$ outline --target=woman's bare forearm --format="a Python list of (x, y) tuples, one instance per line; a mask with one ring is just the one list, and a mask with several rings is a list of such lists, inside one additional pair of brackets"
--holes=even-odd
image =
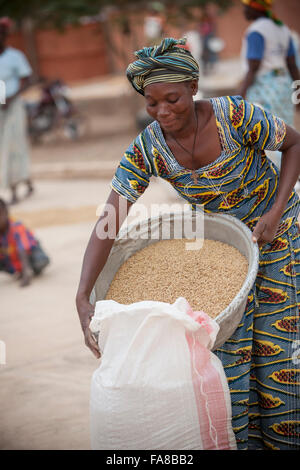
[(84, 255), (79, 285), (77, 293), (77, 299), (84, 299), (88, 300), (94, 285), (106, 262), (115, 239), (99, 239), (97, 235), (97, 224), (92, 233)]
[(92, 290), (98, 277), (105, 265), (115, 239), (118, 234), (119, 230), (127, 215), (131, 206), (130, 202), (126, 201), (113, 191), (111, 191), (102, 215), (100, 217), (92, 233), (84, 255), (80, 279), (76, 297), (76, 302), (77, 308), (82, 325), (85, 326), (91, 307), (89, 303), (89, 298)]
[(247, 91), (249, 87), (253, 84), (256, 76), (256, 73), (254, 73), (251, 71), (249, 71), (246, 75), (238, 91), (238, 95), (243, 96), (241, 97), (246, 98)]
[(132, 204), (128, 201), (120, 197), (116, 192), (112, 190), (109, 196), (103, 211), (90, 237), (84, 256), (79, 284), (76, 297), (76, 304), (81, 326), (84, 336), (86, 345), (92, 351), (96, 358), (100, 358), (100, 351), (98, 343), (90, 330), (89, 325), (94, 312), (94, 308), (89, 301), (90, 295), (98, 277), (105, 265), (113, 245), (115, 239), (123, 222), (126, 218)]
[(295, 56), (291, 56), (286, 59), (286, 61), (290, 76), (293, 81), (297, 81), (300, 80), (300, 75), (299, 70), (297, 65)]
[(259, 69), (261, 61), (259, 60), (249, 60), (248, 63), (248, 71), (245, 76), (239, 88), (238, 93), (240, 95), (244, 98), (246, 98), (247, 91), (249, 87), (253, 84), (256, 78), (257, 73)]

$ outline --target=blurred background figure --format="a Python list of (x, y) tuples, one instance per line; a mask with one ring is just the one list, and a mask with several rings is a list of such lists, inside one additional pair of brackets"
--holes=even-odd
[[(202, 43), (202, 39), (199, 31), (197, 27), (197, 23), (193, 23), (189, 29), (184, 33), (184, 37), (187, 39), (186, 48), (188, 48), (199, 65), (200, 69), (201, 67), (203, 50)], [(200, 72), (201, 74), (201, 69)]]
[(160, 43), (164, 35), (164, 19), (162, 15), (163, 9), (163, 5), (159, 2), (152, 2), (149, 7), (149, 13), (145, 15), (144, 24), (144, 34), (146, 42), (149, 47), (158, 43)]
[[(244, 5), (244, 12), (245, 18), (252, 23), (246, 31), (243, 43), (242, 52), (245, 74), (239, 93), (249, 101), (260, 105), (268, 111), (284, 120), (287, 125), (294, 126), (294, 112), (295, 106), (292, 100), (292, 81), (300, 79), (297, 63), (297, 53), (292, 34), (289, 28), (276, 18), (272, 11), (272, 0), (241, 0)], [(275, 164), (280, 167), (281, 157), (281, 152), (273, 152), (268, 154)], [(300, 190), (300, 183), (296, 184), (296, 189)]]
[(201, 91), (201, 87), (202, 65), (202, 52), (203, 54), (202, 42), (200, 34), (198, 27), (198, 22), (194, 22), (196, 23), (191, 23), (190, 28), (182, 35), (187, 38), (186, 47), (191, 53), (196, 60), (199, 65), (199, 87), (197, 93), (194, 98), (196, 100), (203, 99), (203, 94)]
[(6, 46), (6, 42), (9, 31), (12, 24), (8, 18), (0, 18), (0, 80), (4, 82), (5, 86), (6, 94), (5, 104), (0, 105), (0, 151), (1, 165), (0, 170), (1, 186), (5, 188), (9, 188), (11, 192), (11, 204), (18, 202), (17, 188), (20, 183), (25, 183), (27, 188), (26, 196), (30, 195), (33, 191), (33, 186), (30, 178), (29, 161), (29, 150), (27, 138), (27, 132), (26, 115), (22, 100), (19, 95), (30, 86), (30, 78), (32, 74), (32, 70), (30, 65), (24, 54), (20, 51), (14, 48)]
[(244, 14), (247, 20), (252, 22), (246, 32), (242, 51), (246, 72), (244, 80), (241, 86), (240, 94), (249, 101), (260, 104), (267, 110), (280, 117), (289, 125), (294, 126), (294, 106), (292, 102), (292, 80), (297, 80), (300, 78), (296, 62), (296, 52), (291, 32), (288, 27), (275, 17), (271, 12), (272, 4), (272, 0), (241, 0), (244, 5)]
[(210, 12), (209, 8), (206, 4), (201, 11), (203, 11), (201, 21), (199, 27), (200, 34), (202, 42), (202, 60), (203, 74), (207, 74), (213, 71), (214, 68), (219, 59), (218, 53), (222, 50), (223, 46), (222, 41), (217, 37), (216, 30), (216, 23), (214, 15)]
[(15, 276), (19, 280), (22, 287), (29, 286), (33, 275), (39, 275), (50, 261), (32, 232), (20, 222), (15, 221), (10, 217), (7, 206), (4, 200), (0, 199), (0, 270)]

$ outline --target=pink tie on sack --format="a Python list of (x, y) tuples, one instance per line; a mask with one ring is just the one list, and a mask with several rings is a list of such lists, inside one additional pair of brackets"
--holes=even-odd
[(201, 329), (197, 331), (197, 337), (200, 343), (209, 350), (213, 347), (219, 328), (218, 324), (208, 315), (203, 311), (193, 311), (190, 305), (186, 313), (198, 323), (201, 325)]
[(215, 360), (218, 360), (210, 350), (213, 346), (219, 327), (217, 323), (203, 311), (198, 311), (194, 312), (190, 306), (187, 310), (187, 314), (201, 325), (200, 329), (192, 333), (190, 332), (186, 333), (186, 337), (190, 351), (191, 361), (192, 377), (197, 407), (200, 428), (201, 438), (203, 442), (204, 449), (213, 450), (230, 450), (235, 448), (229, 438), (228, 430), (231, 426), (231, 406), (230, 399), (226, 399), (225, 394), (228, 390), (227, 381), (224, 388), (224, 382), (218, 370), (215, 366)]

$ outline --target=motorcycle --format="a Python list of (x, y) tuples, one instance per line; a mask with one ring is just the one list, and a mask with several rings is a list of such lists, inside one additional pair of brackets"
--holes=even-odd
[(32, 143), (37, 143), (47, 133), (58, 130), (63, 130), (64, 135), (69, 139), (75, 140), (82, 136), (86, 129), (85, 120), (76, 109), (69, 96), (69, 90), (62, 80), (57, 80), (49, 81), (43, 80), (43, 84), (41, 87), (41, 98), (36, 102), (28, 102), (25, 104), (27, 113), (28, 133)]

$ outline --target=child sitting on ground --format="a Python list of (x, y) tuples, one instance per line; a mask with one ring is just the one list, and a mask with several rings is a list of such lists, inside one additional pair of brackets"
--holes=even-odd
[(26, 286), (30, 284), (33, 274), (37, 275), (41, 273), (44, 268), (49, 264), (49, 259), (42, 249), (38, 241), (30, 231), (20, 222), (13, 221), (10, 217), (6, 203), (0, 198), (0, 270), (16, 276), (20, 281), (20, 286)]

